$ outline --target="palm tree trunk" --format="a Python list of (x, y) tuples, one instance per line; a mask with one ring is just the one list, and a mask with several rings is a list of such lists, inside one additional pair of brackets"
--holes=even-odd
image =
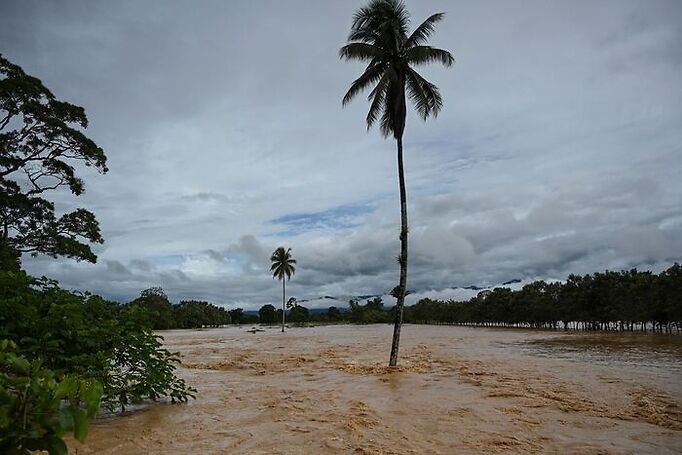
[(401, 215), (401, 229), (400, 233), (401, 251), (398, 260), (400, 267), (400, 278), (397, 295), (396, 312), (395, 316), (393, 337), (390, 357), (389, 366), (396, 366), (398, 358), (400, 336), (403, 317), (403, 310), (406, 291), (407, 271), (408, 245), (408, 228), (407, 205), (405, 180), (403, 162), (403, 157), (402, 134), (396, 138), (398, 153), (398, 170), (400, 193)]
[(285, 304), (285, 280), (286, 279), (282, 278), (283, 287), (282, 302), (282, 312), (283, 310), (282, 317), (282, 333), (284, 333), (285, 329), (285, 315), (286, 311)]

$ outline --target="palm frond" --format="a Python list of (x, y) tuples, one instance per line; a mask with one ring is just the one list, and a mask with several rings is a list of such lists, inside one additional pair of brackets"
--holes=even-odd
[(357, 30), (361, 29), (366, 28), (376, 13), (379, 6), (382, 2), (380, 1), (373, 0), (367, 6), (359, 8), (354, 14), (351, 27), (351, 30)]
[(379, 23), (389, 19), (394, 19), (399, 22), (405, 27), (409, 25), (409, 14), (403, 1), (401, 0), (371, 0), (367, 6), (359, 8), (353, 15), (351, 30), (358, 30), (364, 28), (373, 28)]
[(425, 121), (431, 115), (436, 117), (443, 104), (439, 89), (436, 86), (425, 79), (414, 70), (409, 68), (406, 73), (406, 84), (410, 98), (414, 105), (415, 109)]
[(389, 78), (389, 72), (387, 71), (368, 96), (368, 100), (371, 100), (370, 107), (366, 118), (367, 128), (369, 130), (375, 122), (384, 108), (385, 108), (384, 104)]
[(389, 30), (396, 36), (406, 37), (407, 31), (409, 24), (409, 14), (402, 0), (372, 0), (368, 5), (357, 10), (354, 15), (349, 36), (347, 41), (361, 41), (374, 44), (378, 43), (380, 39), (386, 38), (386, 33), (377, 32), (383, 28)]
[(352, 42), (345, 45), (340, 49), (339, 54), (340, 58), (349, 60), (370, 61), (373, 59), (382, 57), (383, 52), (377, 45), (360, 42)]
[(384, 0), (387, 5), (385, 10), (386, 18), (393, 23), (392, 24), (395, 30), (399, 31), (402, 36), (406, 36), (410, 21), (410, 16), (405, 4), (402, 0)]
[(351, 30), (347, 38), (347, 42), (361, 42), (373, 44), (376, 44), (378, 40), (378, 34), (373, 30), (362, 29), (358, 30)]
[(444, 66), (449, 67), (455, 62), (454, 58), (451, 53), (445, 50), (428, 46), (415, 46), (408, 49), (405, 53), (405, 58), (407, 63), (417, 65), (436, 62), (441, 62)]
[(406, 42), (406, 47), (411, 47), (425, 44), (433, 33), (435, 29), (435, 24), (443, 19), (445, 13), (437, 13), (432, 15), (416, 28), (409, 37)]
[(380, 79), (384, 71), (386, 65), (382, 63), (373, 65), (369, 65), (363, 74), (352, 83), (349, 89), (342, 99), (342, 105), (344, 106), (354, 98), (355, 96)]

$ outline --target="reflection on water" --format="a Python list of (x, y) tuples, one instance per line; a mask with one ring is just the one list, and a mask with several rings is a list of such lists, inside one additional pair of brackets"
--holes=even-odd
[(560, 359), (602, 365), (625, 366), (650, 369), (661, 369), (669, 372), (682, 373), (682, 336), (631, 334), (574, 334), (543, 339), (517, 341), (503, 344), (517, 347), (525, 354), (542, 357)]

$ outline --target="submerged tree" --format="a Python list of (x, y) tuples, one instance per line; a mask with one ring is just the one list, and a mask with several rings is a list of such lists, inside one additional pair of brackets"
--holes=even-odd
[(57, 217), (53, 203), (42, 196), (61, 187), (65, 187), (77, 197), (84, 192), (84, 183), (76, 174), (76, 165), (90, 166), (101, 173), (107, 172), (106, 157), (102, 149), (81, 132), (88, 124), (84, 109), (59, 100), (36, 78), (26, 74), (23, 70), (0, 55), (0, 269), (18, 269), (20, 253), (45, 254), (55, 257), (62, 256), (95, 262), (97, 257), (86, 242), (103, 243), (98, 224), (93, 213), (81, 208)]
[(261, 307), (258, 312), (259, 314), (259, 322), (262, 324), (271, 324), (277, 322), (277, 312), (275, 307), (270, 304), (266, 304)]
[(400, 267), (400, 276), (396, 294), (397, 300), (393, 338), (389, 365), (394, 367), (397, 363), (407, 279), (408, 231), (407, 203), (403, 162), (403, 146), (402, 141), (406, 120), (406, 91), (418, 114), (425, 120), (430, 116), (436, 116), (442, 107), (442, 99), (438, 88), (419, 74), (412, 66), (437, 62), (449, 67), (454, 63), (453, 56), (448, 51), (425, 45), (434, 30), (435, 24), (443, 19), (444, 13), (432, 14), (408, 36), (409, 14), (403, 2), (399, 0), (371, 0), (368, 5), (358, 10), (354, 16), (347, 44), (340, 49), (340, 58), (369, 62), (362, 75), (354, 81), (343, 98), (343, 106), (365, 89), (373, 86), (368, 98), (370, 105), (366, 120), (368, 130), (378, 120), (384, 137), (391, 135), (396, 141), (401, 213), (400, 243), (401, 249), (398, 259)]
[(273, 278), (276, 278), (282, 281), (282, 332), (284, 332), (286, 315), (285, 290), (285, 277), (288, 281), (295, 272), (295, 267), (296, 261), (291, 255), (291, 248), (278, 247), (272, 254), (270, 259), (272, 264), (270, 270), (273, 274)]
[(482, 291), (467, 301), (443, 301), (423, 299), (413, 306), (406, 308), (405, 320), (414, 323), (437, 323), (550, 329), (604, 331), (652, 331), (662, 333), (682, 333), (682, 267), (677, 263), (657, 275), (649, 271), (628, 270), (600, 272), (583, 276), (571, 274), (565, 282), (551, 282), (537, 281), (530, 283), (515, 291), (502, 287)]

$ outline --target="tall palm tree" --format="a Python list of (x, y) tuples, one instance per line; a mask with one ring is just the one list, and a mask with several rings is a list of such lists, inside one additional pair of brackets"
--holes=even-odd
[(363, 90), (373, 86), (368, 97), (370, 105), (366, 120), (368, 130), (377, 120), (384, 137), (391, 135), (396, 140), (401, 213), (401, 225), (400, 236), (401, 250), (398, 260), (400, 267), (400, 280), (395, 293), (397, 301), (393, 338), (389, 365), (394, 367), (397, 363), (407, 279), (408, 231), (407, 204), (403, 160), (403, 146), (402, 141), (406, 120), (406, 93), (420, 117), (425, 120), (430, 116), (436, 116), (442, 107), (442, 99), (438, 88), (419, 74), (412, 66), (437, 62), (449, 67), (454, 63), (454, 57), (448, 52), (425, 44), (434, 31), (436, 23), (442, 20), (444, 13), (432, 14), (408, 36), (409, 14), (403, 2), (399, 0), (372, 0), (365, 6), (355, 12), (346, 45), (340, 49), (340, 57), (349, 60), (357, 60), (368, 63), (363, 73), (351, 85), (342, 102), (344, 106)]
[(285, 316), (286, 312), (285, 303), (285, 276), (288, 281), (295, 272), (295, 267), (296, 261), (291, 255), (291, 248), (286, 249), (283, 247), (278, 247), (272, 254), (270, 259), (272, 264), (270, 270), (273, 274), (273, 278), (276, 278), (282, 281), (282, 332), (284, 332), (285, 326)]

